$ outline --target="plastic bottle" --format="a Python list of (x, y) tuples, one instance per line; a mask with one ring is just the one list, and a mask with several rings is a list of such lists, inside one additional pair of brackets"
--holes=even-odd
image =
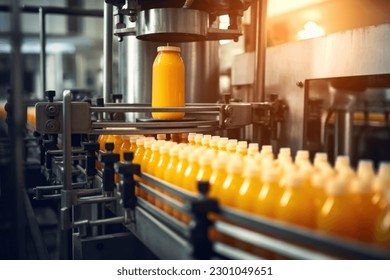
[(97, 140), (99, 144), (100, 149), (101, 151), (105, 151), (105, 144), (108, 137), (108, 135), (106, 134), (101, 134), (100, 136), (99, 134), (98, 140)]
[(137, 145), (136, 142), (138, 138), (138, 136), (134, 135), (135, 136), (130, 136), (130, 149), (129, 151), (134, 153), (134, 155), (137, 149)]
[(385, 248), (390, 249), (390, 188), (387, 188), (384, 195), (387, 207), (383, 209), (376, 223), (375, 232), (375, 243)]
[(309, 152), (306, 150), (298, 150), (295, 159), (295, 165), (299, 167), (301, 165), (304, 163), (312, 164), (310, 163)]
[(350, 168), (350, 160), (349, 156), (342, 155), (338, 155), (340, 156), (337, 156), (335, 164), (335, 169), (338, 173), (343, 167)]
[(209, 145), (211, 149), (217, 152), (218, 150), (218, 145), (219, 139), (211, 139)]
[[(380, 214), (380, 208), (374, 203), (373, 199), (374, 193), (371, 187), (372, 179), (370, 175), (367, 170), (363, 170), (360, 174), (361, 176), (354, 179), (351, 185), (351, 202), (353, 203), (353, 207), (358, 219), (357, 228), (357, 234), (356, 238), (361, 241), (369, 243), (374, 241), (374, 237), (375, 229), (376, 222)], [(366, 167), (361, 167), (364, 169)]]
[(321, 166), (323, 163), (327, 164), (328, 162), (328, 155), (325, 153), (316, 153), (315, 155), (313, 164), (315, 169), (319, 171), (321, 170)]
[(390, 188), (390, 162), (381, 162), (379, 166), (378, 173), (373, 180), (372, 184), (372, 188), (374, 193), (373, 199), (373, 203), (378, 206), (379, 209), (385, 209), (387, 203), (385, 198), (385, 194)]
[[(153, 64), (152, 83), (152, 107), (185, 107), (185, 72), (183, 60), (180, 56), (180, 48), (172, 46), (162, 46), (157, 48), (158, 54)], [(175, 120), (182, 119), (186, 113), (182, 112), (153, 112), (152, 115), (154, 119), (171, 120)]]
[(311, 179), (312, 193), (316, 215), (317, 216), (320, 211), (322, 206), (324, 203), (326, 199), (326, 193), (325, 189), (326, 183), (329, 180), (333, 178), (334, 174), (332, 173), (320, 172), (316, 172), (312, 177)]
[(198, 181), (209, 181), (212, 174), (212, 164), (214, 157), (215, 159), (216, 153), (212, 150), (208, 150), (204, 155), (200, 155), (199, 160), (199, 170), (197, 174), (196, 179)]
[(246, 166), (244, 170), (243, 181), (240, 187), (236, 197), (233, 202), (233, 206), (242, 210), (248, 211), (249, 212), (253, 212), (256, 201), (256, 196), (261, 189), (262, 184), (261, 180), (261, 176), (260, 167), (252, 163)]
[(226, 169), (229, 156), (226, 152), (219, 152), (217, 158), (213, 160), (212, 167), (212, 173), (210, 179), (210, 192), (209, 196), (215, 198), (219, 198), (222, 194), (222, 190), (223, 184), (227, 176), (227, 172)]
[(231, 141), (230, 139), (226, 146), (226, 151), (230, 153), (231, 154), (235, 154), (236, 152), (237, 144), (237, 140), (233, 139)]
[(226, 147), (228, 143), (229, 139), (226, 137), (221, 137), (218, 142), (218, 150), (221, 151), (226, 151)]
[(208, 148), (210, 147), (211, 135), (204, 135), (202, 139), (202, 143), (201, 141), (202, 146)]
[(157, 141), (153, 143), (152, 142), (151, 149), (152, 153), (148, 163), (147, 166), (146, 172), (153, 176), (156, 176), (157, 165), (158, 165), (160, 158), (160, 147), (165, 143), (163, 142)]
[(167, 139), (166, 134), (157, 134), (156, 137), (157, 140), (166, 140)]
[(243, 180), (242, 175), (242, 161), (240, 157), (236, 155), (231, 155), (227, 167), (227, 175), (221, 190), (221, 194), (219, 198), (222, 205), (230, 206), (234, 206), (234, 201), (242, 184)]
[(263, 171), (262, 178), (262, 186), (261, 188), (255, 197), (255, 202), (253, 206), (253, 213), (271, 218), (275, 218), (275, 212), (276, 206), (279, 202), (282, 194), (282, 189), (279, 184), (278, 172), (274, 169), (270, 169)]
[(190, 145), (194, 145), (196, 144), (195, 141), (196, 133), (189, 133), (188, 136), (188, 142)]
[(142, 138), (140, 138), (136, 140), (137, 149), (135, 153), (133, 163), (140, 164), (141, 164), (142, 158), (143, 158), (145, 149), (144, 148), (144, 141), (146, 141)]
[(357, 219), (353, 205), (348, 195), (348, 189), (346, 180), (340, 177), (336, 177), (327, 182), (326, 189), (326, 199), (320, 211), (317, 215), (317, 229), (326, 233), (332, 234), (352, 239), (357, 237)]
[(181, 185), (180, 185), (182, 188), (194, 193), (198, 192), (197, 191), (196, 186), (196, 180), (199, 169), (199, 162), (198, 162), (201, 150), (196, 150), (192, 152), (191, 152), (188, 157), (188, 165), (183, 175)]
[(249, 143), (248, 149), (247, 152), (248, 156), (253, 157), (254, 157), (254, 155), (259, 153), (259, 144), (257, 143)]
[[(160, 179), (163, 180), (164, 175), (167, 170), (167, 169), (170, 159), (169, 150), (170, 152), (170, 145), (165, 144), (165, 145), (160, 146), (160, 151), (159, 149), (160, 154), (160, 158), (155, 170), (155, 176)], [(157, 208), (163, 209), (165, 203), (162, 201), (156, 198), (155, 200), (155, 204)], [(165, 191), (160, 189), (159, 191), (164, 194), (168, 194)]]
[(362, 179), (371, 181), (374, 179), (375, 175), (374, 167), (373, 166), (373, 162), (370, 160), (359, 160), (358, 165), (357, 176)]
[(130, 140), (130, 136), (126, 135), (125, 135), (123, 136), (122, 137), (123, 141), (121, 146), (120, 149), (120, 159), (123, 163), (124, 159), (124, 152), (129, 152), (130, 150), (131, 145)]
[(315, 223), (314, 208), (313, 202), (309, 198), (308, 200), (308, 195), (304, 186), (304, 180), (299, 174), (295, 173), (288, 174), (286, 179), (283, 193), (280, 199), (279, 203), (276, 208), (276, 218), (283, 221), (291, 223), (296, 225), (303, 226), (309, 228), (314, 228)]
[(195, 145), (199, 147), (203, 145), (202, 144), (203, 134), (196, 134), (195, 137)]
[(151, 147), (155, 140), (147, 139), (144, 142), (144, 154), (141, 163), (141, 171), (149, 173), (148, 171), (149, 167), (149, 163), (152, 153)]
[(247, 143), (246, 141), (240, 141), (236, 147), (236, 154), (242, 157), (242, 158), (246, 156), (248, 152)]

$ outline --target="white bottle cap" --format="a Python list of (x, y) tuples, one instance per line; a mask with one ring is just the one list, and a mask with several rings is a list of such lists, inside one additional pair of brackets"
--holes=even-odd
[(287, 147), (283, 147), (281, 148), (280, 148), (278, 156), (279, 155), (286, 155), (291, 156), (291, 149)]
[(181, 51), (180, 47), (172, 46), (160, 46), (158, 47), (157, 48), (157, 52), (168, 51), (175, 52), (179, 52)]
[(350, 165), (350, 160), (349, 156), (341, 155), (339, 156), (337, 156), (335, 166), (335, 168), (338, 172), (340, 168), (344, 166), (345, 168), (345, 166), (349, 167)]
[(373, 179), (375, 175), (373, 164), (374, 163), (370, 160), (359, 160), (357, 174), (359, 178), (363, 178), (362, 179), (367, 177), (367, 179)]

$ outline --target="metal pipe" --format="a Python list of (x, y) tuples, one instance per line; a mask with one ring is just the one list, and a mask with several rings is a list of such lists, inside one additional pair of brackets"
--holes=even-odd
[(103, 95), (105, 102), (109, 102), (111, 100), (112, 86), (112, 71), (113, 41), (113, 6), (109, 4), (105, 3), (104, 6), (104, 36), (103, 41), (104, 39), (103, 52), (104, 59), (103, 74), (104, 78), (103, 83)]
[(125, 106), (121, 107), (117, 106), (113, 107), (92, 107), (90, 108), (91, 112), (105, 112), (109, 113), (120, 112), (157, 112), (155, 111), (162, 112), (204, 112), (213, 111), (217, 112), (214, 114), (217, 114), (221, 109), (222, 111), (222, 107), (218, 106), (196, 107), (198, 106), (190, 107), (186, 106), (186, 107), (135, 107), (129, 107)]
[(267, 7), (267, 0), (260, 0), (255, 4), (257, 5), (256, 16), (256, 40), (255, 63), (255, 72), (254, 95), (254, 101), (264, 101), (265, 97), (264, 91), (265, 75), (265, 68), (266, 48), (267, 44), (266, 37), (266, 29)]
[(40, 60), (41, 80), (41, 92), (42, 96), (39, 97), (43, 99), (43, 93), (45, 92), (46, 88), (46, 26), (45, 11), (43, 7), (39, 7), (39, 15), (40, 35)]
[(21, 39), (22, 37), (20, 23), (20, 4), (18, 0), (13, 0), (11, 6), (11, 34), (12, 56), (11, 83), (12, 91), (11, 96), (12, 116), (11, 120), (10, 143), (12, 143), (11, 176), (10, 192), (12, 196), (13, 205), (14, 209), (10, 209), (15, 215), (14, 231), (16, 235), (15, 251), (18, 259), (24, 259), (26, 254), (25, 247), (25, 224), (26, 220), (24, 199), (23, 194), (25, 186), (24, 169), (24, 137), (23, 133), (25, 124), (25, 109), (22, 101), (23, 99), (22, 61), (21, 52)]
[(72, 147), (71, 143), (72, 129), (72, 116), (71, 118), (72, 112), (72, 94), (70, 90), (65, 90), (63, 96), (63, 136), (63, 146), (64, 172), (63, 174), (64, 190), (72, 190)]

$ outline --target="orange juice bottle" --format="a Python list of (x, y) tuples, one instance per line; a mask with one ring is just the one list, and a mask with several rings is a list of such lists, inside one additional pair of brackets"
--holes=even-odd
[(345, 167), (350, 168), (350, 160), (349, 156), (342, 155), (338, 155), (336, 159), (335, 165), (334, 169), (335, 167), (336, 172), (339, 172), (341, 168)]
[(108, 135), (106, 134), (101, 134), (100, 136), (99, 134), (98, 140), (97, 140), (99, 144), (100, 149), (101, 151), (105, 151), (105, 144), (108, 137)]
[(218, 150), (218, 145), (219, 139), (211, 139), (209, 145), (211, 149), (217, 152)]
[(150, 139), (146, 139), (144, 142), (144, 154), (141, 163), (141, 171), (149, 173), (148, 170), (149, 166), (149, 162), (152, 155), (152, 150), (151, 148), (153, 143), (155, 143), (155, 141)]
[(306, 150), (298, 150), (295, 159), (295, 165), (299, 166), (298, 167), (304, 163), (308, 163), (311, 164), (310, 161), (309, 156), (309, 152)]
[(328, 172), (317, 172), (312, 176), (311, 181), (313, 199), (316, 215), (319, 213), (326, 199), (326, 192), (325, 190), (326, 182), (334, 177), (334, 173), (332, 172), (326, 173)]
[(257, 143), (249, 143), (247, 154), (249, 156), (253, 158), (256, 154), (259, 154), (259, 144)]
[[(156, 167), (155, 174), (156, 177), (163, 180), (164, 174), (167, 170), (168, 164), (169, 164), (170, 156), (169, 158), (170, 145), (165, 144), (160, 147), (160, 159)], [(155, 204), (157, 208), (163, 209), (165, 203), (158, 199), (155, 199)], [(161, 190), (159, 191), (165, 194), (167, 193), (163, 190)]]
[(248, 152), (247, 142), (245, 141), (239, 141), (236, 147), (236, 154), (242, 157), (242, 158), (246, 156)]
[(199, 169), (199, 164), (198, 162), (201, 151), (200, 150), (196, 150), (192, 152), (191, 152), (188, 157), (188, 165), (183, 175), (181, 187), (191, 192), (196, 193), (197, 191), (197, 184), (196, 180)]
[(176, 168), (174, 180), (174, 184), (179, 187), (181, 187), (183, 181), (183, 177), (188, 165), (188, 157), (191, 151), (192, 153), (193, 149), (194, 148), (189, 148), (192, 146), (189, 146), (184, 148), (179, 151), (179, 163), (178, 163)]
[(281, 196), (279, 203), (276, 207), (276, 213), (275, 217), (279, 220), (310, 228), (314, 228), (315, 222), (314, 211), (314, 207), (313, 203), (309, 198), (306, 190), (304, 186), (304, 179), (299, 174), (295, 173), (291, 173), (287, 175), (285, 182), (283, 194)]
[(358, 177), (353, 180), (351, 187), (351, 201), (353, 205), (354, 210), (358, 218), (357, 229), (357, 234), (356, 239), (365, 242), (370, 243), (374, 241), (375, 231), (376, 222), (380, 214), (381, 210), (374, 202), (373, 199), (374, 193), (371, 187), (371, 182), (372, 182), (370, 177)]
[(313, 164), (315, 169), (316, 170), (320, 171), (321, 169), (320, 165), (325, 164), (323, 163), (328, 164), (328, 157), (326, 153), (316, 153), (315, 155)]
[(248, 211), (249, 212), (253, 212), (255, 204), (256, 196), (259, 192), (261, 188), (262, 184), (261, 179), (261, 173), (260, 166), (253, 164), (249, 164), (244, 170), (243, 181), (241, 185), (234, 201), (233, 202), (233, 206), (242, 210)]
[(276, 206), (279, 202), (282, 194), (282, 189), (279, 184), (278, 172), (274, 169), (269, 169), (264, 171), (262, 177), (262, 186), (257, 194), (256, 193), (255, 200), (253, 206), (253, 213), (271, 218), (275, 218), (275, 212)]
[(130, 151), (131, 144), (130, 141), (130, 136), (126, 135), (125, 135), (123, 136), (122, 137), (123, 141), (121, 146), (120, 149), (120, 158), (123, 163), (124, 160), (124, 156), (123, 158), (124, 152), (126, 152)]
[(144, 148), (144, 141), (146, 141), (142, 138), (140, 138), (136, 140), (137, 149), (135, 153), (133, 162), (137, 164), (141, 164), (142, 158), (143, 158), (145, 149)]
[(160, 159), (160, 148), (163, 144), (163, 142), (157, 141), (153, 143), (152, 142), (151, 149), (152, 153), (148, 163), (147, 165), (146, 172), (153, 176), (155, 176), (158, 163)]
[(189, 133), (188, 136), (188, 144), (193, 145), (197, 144), (195, 142), (196, 133)]
[(211, 135), (204, 135), (202, 139), (202, 143), (201, 141), (202, 146), (208, 148), (210, 147)]
[(326, 233), (332, 234), (348, 238), (356, 238), (357, 232), (357, 217), (348, 193), (347, 181), (344, 178), (336, 177), (327, 182), (326, 189), (326, 199), (320, 211), (317, 215), (317, 229)]
[(390, 249), (390, 188), (387, 188), (384, 195), (385, 200), (387, 207), (382, 210), (380, 215), (376, 223), (375, 232), (375, 243), (387, 249)]
[(373, 166), (373, 162), (370, 160), (359, 160), (358, 165), (357, 175), (358, 177), (363, 179), (363, 178), (371, 181), (374, 179), (375, 175), (374, 167)]
[(229, 139), (226, 137), (221, 137), (218, 142), (218, 150), (221, 151), (226, 151), (226, 147)]
[(202, 144), (203, 134), (197, 133), (195, 136), (194, 142), (195, 140), (195, 145), (199, 147), (203, 145)]
[[(162, 46), (157, 48), (158, 54), (153, 64), (152, 83), (152, 107), (185, 107), (185, 74), (184, 63), (180, 56), (180, 48), (172, 46)], [(186, 113), (182, 112), (153, 112), (151, 116), (155, 119), (170, 120), (175, 120), (182, 119)]]
[(372, 188), (374, 192), (373, 201), (374, 204), (378, 206), (378, 208), (382, 210), (386, 208), (386, 203), (385, 194), (390, 187), (390, 163), (388, 162), (381, 162), (379, 166), (378, 174), (375, 177), (372, 182)]
[(212, 167), (212, 173), (209, 180), (210, 184), (210, 191), (209, 196), (215, 198), (220, 198), (220, 195), (222, 195), (222, 190), (223, 184), (227, 176), (227, 172), (226, 169), (229, 156), (226, 152), (219, 152), (217, 158), (213, 160)]
[(262, 145), (261, 152), (260, 152), (263, 156), (269, 154), (273, 154), (272, 145)]
[(137, 145), (136, 142), (138, 138), (136, 135), (132, 135), (134, 136), (130, 136), (130, 147), (129, 151), (134, 153), (134, 155), (137, 149)]
[(173, 184), (174, 182), (175, 173), (179, 160), (178, 154), (179, 155), (180, 148), (177, 144), (177, 146), (172, 147), (169, 152), (169, 161), (167, 166), (166, 171), (163, 176), (163, 179), (169, 183)]
[(242, 161), (240, 157), (236, 155), (230, 155), (229, 162), (227, 166), (227, 175), (222, 187), (220, 194), (220, 201), (222, 205), (227, 206), (234, 206), (234, 201), (238, 193), (243, 181), (242, 174), (241, 176), (242, 170)]
[(196, 177), (196, 181), (209, 181), (212, 174), (212, 162), (216, 154), (214, 151), (215, 150), (208, 150), (205, 154), (200, 156), (199, 161), (199, 170)]
[(235, 154), (236, 152), (237, 144), (237, 140), (233, 139), (232, 140), (234, 141), (229, 140), (229, 141), (226, 146), (226, 151), (230, 153), (231, 154)]

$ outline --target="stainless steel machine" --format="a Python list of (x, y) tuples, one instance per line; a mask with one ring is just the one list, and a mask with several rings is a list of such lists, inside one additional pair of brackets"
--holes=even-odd
[[(376, 151), (361, 149), (354, 139), (368, 139), (357, 129), (363, 121), (366, 132), (376, 126), (374, 112), (381, 113), (379, 129), (375, 138), (381, 144), (389, 142), (388, 90), (389, 68), (372, 67), (372, 73), (349, 73), (351, 77), (343, 77), (344, 72), (332, 72), (332, 65), (324, 72), (308, 73), (307, 60), (321, 65), (320, 57), (312, 58), (307, 56), (301, 64), (289, 63), (297, 57), (290, 55), (297, 49), (304, 52), (312, 46), (302, 48), (299, 43), (272, 49), (265, 54), (265, 19), (266, 1), (232, 0), (155, 1), (151, 0), (105, 0), (104, 4), (104, 99), (75, 101), (70, 90), (64, 91), (62, 101), (53, 101), (54, 91), (45, 92), (47, 101), (36, 103), (36, 135), (40, 144), (40, 165), (46, 184), (33, 188), (36, 201), (56, 201), (58, 208), (60, 258), (66, 259), (141, 259), (242, 259), (265, 258), (314, 259), (345, 258), (370, 259), (389, 259), (390, 254), (388, 250), (338, 238), (253, 216), (231, 208), (221, 206), (217, 200), (208, 196), (209, 186), (208, 182), (198, 182), (198, 194), (190, 193), (141, 171), (139, 165), (133, 163), (133, 154), (125, 154), (124, 162), (119, 162), (119, 155), (113, 152), (113, 143), (106, 143), (106, 152), (99, 152), (98, 134), (143, 134), (205, 132), (221, 135), (240, 135), (242, 129), (251, 130), (251, 141), (263, 144), (273, 144), (275, 148), (290, 146), (294, 152), (304, 148), (312, 152), (325, 151), (332, 157), (347, 153), (356, 160), (366, 155), (377, 161), (390, 159), (388, 150), (376, 157)], [(237, 40), (242, 34), (240, 23), (243, 12), (250, 7), (256, 11), (256, 41), (254, 84), (250, 86), (253, 98), (238, 103), (219, 96), (218, 40), (225, 39)], [(186, 68), (186, 106), (182, 108), (151, 108), (151, 70), (157, 46), (164, 44), (181, 46)], [(136, 190), (143, 191), (191, 217), (189, 224), (179, 221), (136, 194)], [(154, 112), (184, 112), (191, 117), (189, 121), (140, 121)], [(112, 46), (115, 39), (119, 40), (119, 92), (113, 92)], [(219, 29), (217, 23), (219, 15), (229, 15), (231, 25), (225, 30)], [(209, 230), (228, 237), (224, 241), (210, 239)], [(120, 183), (115, 183), (115, 173), (121, 177)], [(249, 246), (257, 248), (257, 252), (246, 250)], [(381, 32), (389, 36), (387, 25)], [(96, 166), (97, 162), (104, 166), (100, 171)], [(233, 238), (237, 243), (227, 242)]]

